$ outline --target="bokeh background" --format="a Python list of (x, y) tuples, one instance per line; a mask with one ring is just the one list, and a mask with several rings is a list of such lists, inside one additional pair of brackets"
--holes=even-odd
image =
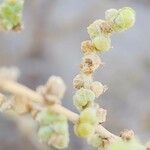
[[(125, 6), (129, 6), (135, 9), (137, 14), (137, 19), (135, 27), (123, 33), (114, 35), (112, 38), (113, 49), (101, 56), (102, 60), (106, 63), (105, 67), (95, 73), (95, 80), (99, 80), (103, 83), (108, 85), (109, 89), (98, 101), (102, 107), (108, 109), (107, 122), (103, 125), (111, 131), (117, 134), (124, 128), (133, 129), (139, 138), (144, 142), (148, 141), (150, 137), (150, 57), (150, 1), (148, 0), (87, 0), (83, 1), (77, 0), (25, 0), (24, 17), (24, 30), (20, 33), (0, 33), (0, 66), (16, 66), (20, 68), (22, 74), (21, 75), (20, 82), (34, 89), (40, 84), (45, 83), (49, 76), (54, 75), (60, 76), (65, 80), (67, 87), (67, 91), (63, 103), (64, 105), (72, 110), (77, 112), (72, 103), (72, 96), (74, 93), (72, 86), (73, 77), (79, 72), (79, 66), (82, 54), (80, 50), (80, 43), (84, 40), (88, 39), (89, 37), (86, 31), (86, 27), (95, 20), (100, 18), (104, 18), (104, 11), (110, 8), (120, 8)], [(68, 150), (74, 150), (78, 149), (82, 150), (94, 149), (86, 145), (86, 141), (73, 135), (72, 124), (70, 128), (71, 140)]]

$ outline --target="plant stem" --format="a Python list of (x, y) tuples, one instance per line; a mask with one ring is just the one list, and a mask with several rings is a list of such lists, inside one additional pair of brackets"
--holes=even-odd
[[(36, 109), (40, 110), (47, 106), (48, 104), (46, 103), (45, 102), (42, 96), (33, 90), (25, 86), (13, 81), (1, 79), (0, 82), (0, 90), (2, 91), (9, 92), (15, 95), (19, 94), (27, 97), (32, 101), (33, 108)], [(62, 106), (58, 104), (49, 104), (49, 107), (50, 107), (52, 111), (62, 114), (64, 114), (72, 123), (76, 123), (78, 121), (79, 115)], [(100, 125), (98, 125), (96, 129), (96, 130), (102, 138), (107, 138), (111, 141), (115, 140), (115, 139), (119, 137), (111, 133), (102, 126)]]

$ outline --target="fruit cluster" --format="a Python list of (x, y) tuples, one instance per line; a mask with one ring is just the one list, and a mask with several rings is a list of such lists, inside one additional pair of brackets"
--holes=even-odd
[(87, 29), (88, 33), (89, 34), (91, 39), (94, 46), (91, 47), (94, 47), (95, 45), (95, 50), (99, 52), (101, 52), (109, 50), (111, 47), (111, 41), (110, 37), (112, 34), (113, 33), (117, 32), (124, 31), (130, 28), (134, 25), (135, 21), (135, 12), (132, 8), (126, 7), (123, 8), (118, 10), (114, 9), (107, 10), (105, 13), (105, 19), (107, 20), (97, 20), (90, 25)]
[(4, 0), (2, 4), (0, 6), (0, 30), (3, 31), (10, 31), (8, 30), (20, 31), (22, 27), (22, 17), (23, 5), (24, 1), (22, 0)]
[(74, 88), (77, 89), (77, 90), (73, 97), (73, 103), (80, 113), (80, 116), (77, 123), (75, 124), (74, 129), (76, 135), (82, 137), (87, 138), (88, 142), (100, 149), (104, 140), (96, 133), (95, 127), (99, 124), (103, 123), (106, 119), (106, 110), (103, 109), (99, 107), (99, 105), (94, 102), (95, 98), (97, 98), (103, 94), (107, 89), (107, 86), (103, 85), (102, 83), (97, 81), (93, 81), (93, 74), (98, 68), (103, 66), (103, 63), (98, 55), (98, 53), (104, 52), (110, 49), (111, 47), (111, 41), (110, 37), (113, 33), (122, 31), (126, 30), (134, 25), (135, 21), (135, 14), (134, 10), (128, 7), (123, 8), (118, 10), (114, 9), (107, 10), (105, 14), (105, 19), (107, 20), (97, 20), (87, 27), (87, 31), (89, 35), (91, 40), (82, 41), (81, 48), (84, 55), (81, 62), (80, 67), (80, 73), (74, 78), (73, 83)]
[(68, 146), (69, 140), (68, 124), (67, 119), (64, 115), (58, 114), (54, 112), (53, 112), (48, 108), (45, 109), (38, 113), (36, 117), (36, 121), (38, 121), (39, 125), (38, 132), (38, 136), (41, 141), (42, 142), (47, 143), (47, 144), (52, 146), (58, 149), (60, 149), (64, 148)]

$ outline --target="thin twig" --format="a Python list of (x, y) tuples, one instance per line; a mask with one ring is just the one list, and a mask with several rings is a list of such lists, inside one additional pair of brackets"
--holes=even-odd
[[(40, 110), (42, 109), (48, 105), (47, 102), (44, 106), (44, 100), (42, 96), (33, 90), (32, 90), (29, 88), (16, 82), (8, 80), (0, 80), (0, 90), (4, 91), (9, 92), (16, 95), (17, 94), (25, 96), (29, 98), (32, 102), (34, 108)], [(49, 107), (50, 107), (52, 111), (62, 114), (64, 114), (72, 123), (76, 123), (78, 121), (79, 115), (62, 106), (58, 104), (54, 104), (52, 105), (47, 106)], [(96, 132), (103, 138), (107, 138), (111, 140), (112, 141), (119, 137), (111, 133), (107, 130), (101, 125), (98, 125), (96, 129)]]

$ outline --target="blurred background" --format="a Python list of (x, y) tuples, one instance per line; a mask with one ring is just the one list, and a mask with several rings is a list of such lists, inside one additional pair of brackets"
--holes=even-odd
[[(84, 40), (88, 39), (89, 37), (86, 31), (86, 27), (95, 20), (100, 18), (104, 18), (104, 11), (111, 8), (119, 8), (127, 6), (134, 8), (137, 14), (137, 20), (134, 28), (120, 34), (115, 34), (112, 38), (113, 49), (101, 56), (102, 60), (106, 63), (105, 67), (95, 73), (95, 79), (109, 86), (109, 89), (101, 98), (97, 100), (103, 108), (108, 110), (107, 122), (103, 125), (112, 132), (118, 134), (123, 128), (133, 129), (139, 138), (144, 142), (148, 141), (150, 137), (150, 57), (150, 41), (150, 0), (144, 0), (87, 0), (83, 1), (75, 0), (25, 0), (24, 16), (24, 30), (20, 33), (0, 33), (0, 66), (16, 66), (20, 68), (22, 74), (21, 75), (20, 82), (31, 88), (35, 89), (39, 85), (45, 83), (49, 76), (54, 75), (60, 76), (65, 80), (67, 87), (67, 91), (63, 103), (67, 107), (76, 112), (77, 112), (72, 102), (72, 96), (75, 90), (72, 87), (72, 81), (74, 77), (79, 71), (79, 66), (82, 54), (80, 48), (80, 43)], [(78, 149), (83, 150), (94, 149), (86, 145), (86, 141), (75, 136), (74, 135), (71, 124), (70, 128), (71, 138), (69, 149), (74, 150)]]

